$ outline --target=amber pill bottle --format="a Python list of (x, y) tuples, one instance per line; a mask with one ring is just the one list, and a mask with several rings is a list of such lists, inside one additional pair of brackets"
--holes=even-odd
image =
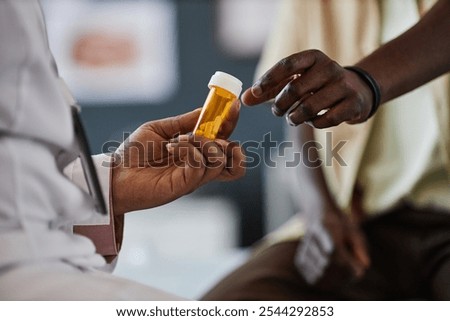
[(211, 77), (208, 86), (210, 90), (203, 107), (197, 123), (194, 130), (194, 134), (210, 139), (215, 139), (217, 135), (222, 123), (226, 118), (233, 103), (239, 96), (242, 90), (242, 83), (240, 80), (233, 76), (224, 72), (218, 71)]

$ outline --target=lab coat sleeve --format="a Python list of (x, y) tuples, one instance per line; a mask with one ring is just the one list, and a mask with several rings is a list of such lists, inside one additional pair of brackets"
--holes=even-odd
[[(107, 205), (108, 215), (95, 214), (89, 221), (75, 222), (73, 229), (74, 233), (83, 235), (92, 240), (96, 247), (97, 253), (101, 254), (109, 263), (118, 255), (123, 237), (123, 229), (124, 219), (123, 215), (114, 215), (114, 211), (111, 200), (111, 189), (110, 184), (112, 171), (111, 166), (111, 157), (105, 154), (93, 155), (93, 160), (100, 183), (103, 195)], [(80, 160), (78, 159), (68, 165), (64, 170), (65, 175), (77, 185), (88, 193), (88, 190)]]

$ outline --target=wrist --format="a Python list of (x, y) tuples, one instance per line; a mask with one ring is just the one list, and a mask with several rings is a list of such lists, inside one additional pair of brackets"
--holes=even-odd
[(372, 94), (372, 103), (370, 111), (367, 118), (368, 119), (374, 115), (378, 109), (381, 101), (381, 92), (379, 84), (377, 82), (368, 72), (361, 68), (356, 66), (347, 66), (343, 68), (356, 74), (369, 88)]
[(126, 199), (123, 195), (121, 186), (122, 174), (123, 176), (122, 170), (123, 170), (119, 154), (113, 154), (112, 158), (110, 190), (110, 203), (112, 208), (112, 212), (115, 215), (123, 215), (127, 210), (125, 205), (126, 203)]

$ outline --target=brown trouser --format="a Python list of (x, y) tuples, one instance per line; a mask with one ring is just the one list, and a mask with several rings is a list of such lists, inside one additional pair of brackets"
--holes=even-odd
[[(294, 258), (299, 242), (285, 242), (274, 245), (255, 256), (220, 282), (204, 296), (202, 300), (450, 300), (450, 213), (425, 210), (416, 210), (406, 207), (402, 208), (370, 220), (362, 225), (366, 236), (372, 263), (364, 278), (358, 281), (345, 283), (332, 290), (322, 290), (306, 284), (294, 265)], [(332, 267), (326, 271), (329, 277), (333, 275)]]

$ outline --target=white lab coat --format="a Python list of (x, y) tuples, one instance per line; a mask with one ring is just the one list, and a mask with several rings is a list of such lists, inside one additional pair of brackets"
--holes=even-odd
[[(76, 221), (103, 220), (93, 209), (92, 202), (87, 194), (64, 175), (63, 170), (76, 156), (75, 140), (69, 107), (66, 103), (60, 88), (58, 77), (48, 45), (42, 13), (38, 0), (1, 0), (0, 5), (0, 300), (105, 300), (140, 299), (147, 300), (158, 299), (171, 300), (177, 298), (162, 292), (97, 270), (105, 265), (104, 259), (96, 253), (95, 246), (88, 238), (73, 234), (70, 228)], [(108, 176), (109, 169), (99, 168), (100, 174)]]

